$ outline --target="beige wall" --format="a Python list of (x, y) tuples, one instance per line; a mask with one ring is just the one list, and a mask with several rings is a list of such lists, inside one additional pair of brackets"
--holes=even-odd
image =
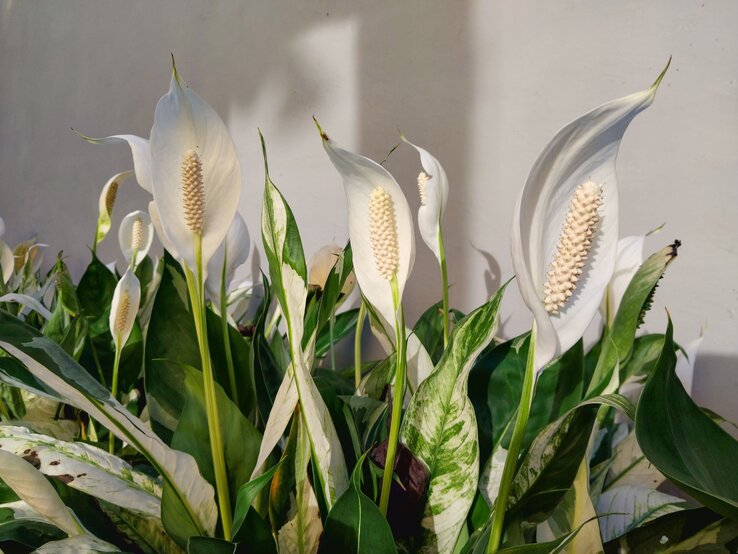
[[(89, 257), (87, 247), (93, 234), (98, 190), (109, 176), (132, 166), (125, 146), (89, 146), (69, 131), (70, 125), (92, 135), (130, 132), (147, 136), (156, 100), (167, 90), (171, 50), (185, 79), (220, 112), (231, 127), (243, 167), (244, 189), (240, 207), (257, 239), (263, 175), (256, 126), (266, 134), (275, 181), (290, 201), (299, 222), (308, 255), (327, 242), (346, 240), (346, 213), (339, 179), (325, 156), (310, 118), (313, 113), (342, 144), (380, 160), (396, 142), (398, 127), (444, 162), (452, 187), (446, 223), (453, 305), (469, 310), (512, 273), (508, 243), (511, 212), (517, 194), (537, 153), (560, 126), (597, 104), (649, 86), (671, 54), (675, 58), (653, 106), (635, 121), (624, 141), (619, 162), (622, 234), (642, 233), (666, 221), (665, 231), (648, 241), (651, 250), (679, 237), (685, 245), (661, 286), (648, 325), (657, 331), (665, 328), (664, 304), (670, 308), (679, 340), (687, 342), (705, 327), (706, 337), (698, 363), (695, 391), (697, 399), (737, 419), (738, 340), (738, 185), (738, 4), (727, 1), (561, 1), (515, 2), (463, 1), (149, 2), (3, 0), (0, 4), (0, 207), (11, 243), (36, 233), (56, 251), (62, 249), (78, 275)], [(439, 279), (430, 254), (419, 241), (417, 262), (406, 297), (411, 319), (439, 296)], [(418, 162), (409, 149), (399, 149), (387, 163), (417, 208), (414, 185)], [(522, 331), (530, 318), (513, 292), (505, 302), (504, 334)], [(147, 195), (132, 183), (121, 194), (117, 222), (126, 211), (146, 206)], [(106, 261), (118, 254), (113, 234), (100, 249)]]

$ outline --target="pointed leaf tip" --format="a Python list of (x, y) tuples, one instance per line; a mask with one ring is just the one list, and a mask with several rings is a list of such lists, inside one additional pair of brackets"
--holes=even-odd
[(672, 60), (672, 56), (670, 56), (668, 60), (666, 65), (651, 87), (651, 88), (656, 89), (657, 89), (670, 66)]
[(331, 139), (328, 136), (324, 131), (318, 121), (314, 114), (312, 118), (317, 128), (322, 139), (327, 142)]
[(266, 177), (269, 181), (269, 173), (267, 153), (265, 141), (264, 137), (260, 129), (257, 126), (257, 131), (259, 135), (261, 145), (264, 164)]

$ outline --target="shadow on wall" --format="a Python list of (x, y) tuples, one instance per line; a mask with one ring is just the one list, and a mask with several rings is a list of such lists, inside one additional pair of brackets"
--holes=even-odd
[(692, 395), (697, 404), (713, 410), (730, 423), (722, 425), (731, 435), (738, 439), (738, 404), (736, 400), (736, 390), (738, 390), (738, 360), (735, 356), (723, 355), (705, 352), (699, 352), (695, 361), (695, 370)]

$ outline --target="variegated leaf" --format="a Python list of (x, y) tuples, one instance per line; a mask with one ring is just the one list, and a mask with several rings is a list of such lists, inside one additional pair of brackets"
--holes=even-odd
[(0, 426), (0, 448), (23, 457), (31, 462), (41, 473), (61, 480), (71, 487), (124, 508), (149, 516), (160, 517), (161, 505), (161, 486), (150, 476), (136, 471), (127, 463), (121, 459), (93, 446), (79, 442), (74, 443), (61, 441), (46, 436), (33, 433), (22, 427)]
[(315, 554), (318, 549), (320, 536), (323, 530), (319, 507), (313, 490), (307, 476), (307, 469), (310, 458), (310, 443), (306, 428), (301, 418), (297, 423), (297, 442), (295, 450), (294, 466), (296, 490), (290, 494), (290, 502), (289, 521), (278, 530), (277, 539), (280, 552), (303, 554)]
[(115, 398), (80, 366), (58, 345), (7, 313), (0, 311), (0, 347), (22, 363), (11, 366), (12, 373), (8, 372), (8, 366), (0, 363), (0, 380), (39, 394), (67, 403), (87, 412), (93, 419), (104, 425), (120, 439), (130, 444), (146, 457), (170, 487), (171, 494), (167, 500), (171, 509), (167, 517), (173, 517), (166, 529), (185, 541), (192, 534), (212, 534), (215, 529), (217, 514), (213, 487), (203, 478), (193, 457), (188, 454), (169, 448), (152, 430), (120, 404)]
[[(265, 147), (262, 136), (265, 165), (265, 187), (262, 214), (262, 237), (273, 287), (285, 320), (289, 342), (291, 363), (284, 377), (285, 382), (280, 388), (289, 397), (293, 379), (301, 409), (301, 413), (311, 445), (327, 504), (330, 509), (335, 499), (348, 488), (348, 475), (339, 439), (326, 406), (310, 374), (314, 352), (312, 339), (304, 352), (301, 347), (304, 331), (303, 321), (307, 295), (307, 270), (301, 240), (295, 219), (286, 201), (269, 177)], [(274, 446), (273, 439), (283, 433), (294, 406), (289, 403), (280, 406), (275, 403), (267, 424), (269, 431), (260, 449), (259, 460), (263, 461)]]
[(422, 523), (422, 532), (415, 547), (421, 552), (451, 552), (476, 492), (479, 467), (479, 455), (476, 422), (473, 407), (467, 395), (467, 382), (468, 374), (481, 351), (492, 341), (496, 329), (498, 309), (504, 292), (504, 287), (485, 304), (471, 313), (456, 326), (448, 348), (431, 375), (421, 383), (408, 408), (401, 430), (401, 439), (411, 452), (426, 464), (430, 472), (430, 482)]

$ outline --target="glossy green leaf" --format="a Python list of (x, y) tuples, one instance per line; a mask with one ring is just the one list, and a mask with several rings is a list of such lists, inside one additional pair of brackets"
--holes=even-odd
[(476, 421), (472, 405), (467, 395), (467, 377), (478, 356), (493, 339), (497, 324), (498, 309), (505, 290), (504, 286), (495, 296), (456, 325), (449, 346), (431, 375), (421, 383), (411, 400), (402, 423), (400, 438), (403, 444), (429, 468), (430, 480), (422, 523), (422, 532), (414, 546), (421, 552), (448, 551), (452, 549), (476, 493), (479, 462)]
[(242, 527), (247, 517), (252, 511), (252, 503), (263, 488), (271, 482), (272, 478), (281, 465), (278, 463), (267, 471), (241, 486), (238, 492), (233, 517), (233, 535), (236, 542), (246, 540), (248, 536), (246, 532), (241, 532)]
[(606, 392), (614, 392), (617, 388), (617, 383), (611, 383), (616, 368), (623, 365), (630, 356), (638, 327), (642, 322), (643, 312), (649, 308), (655, 289), (669, 264), (675, 259), (680, 242), (676, 242), (652, 254), (641, 266), (634, 275), (624, 294), (610, 330), (603, 340), (603, 346), (587, 394), (588, 398)]
[(382, 553), (393, 553), (397, 552), (391, 529), (375, 503), (361, 491), (361, 474), (366, 454), (359, 459), (353, 472), (349, 488), (337, 501), (329, 513), (325, 523), (325, 528), (321, 538), (319, 552), (324, 553), (332, 553), (339, 552), (349, 554), (359, 554), (367, 552)]
[[(172, 439), (172, 447), (192, 455), (197, 460), (201, 473), (211, 484), (215, 483), (209, 434), (202, 372), (194, 367), (179, 364), (179, 368), (184, 374), (182, 382), (185, 399), (184, 406)], [(261, 437), (258, 431), (227, 396), (220, 385), (215, 382), (215, 393), (218, 406), (228, 480), (231, 498), (236, 498), (240, 487), (248, 482), (255, 463)]]
[(207, 537), (191, 537), (188, 542), (187, 547), (187, 554), (234, 554), (237, 550), (237, 545), (231, 542), (222, 539)]
[(735, 462), (738, 458), (738, 442), (701, 410), (688, 395), (675, 372), (676, 358), (673, 341), (673, 326), (669, 320), (662, 351), (653, 373), (645, 385), (638, 404), (635, 422), (636, 436), (646, 458), (674, 483), (706, 506), (727, 517), (738, 519), (738, 474), (735, 470)]

